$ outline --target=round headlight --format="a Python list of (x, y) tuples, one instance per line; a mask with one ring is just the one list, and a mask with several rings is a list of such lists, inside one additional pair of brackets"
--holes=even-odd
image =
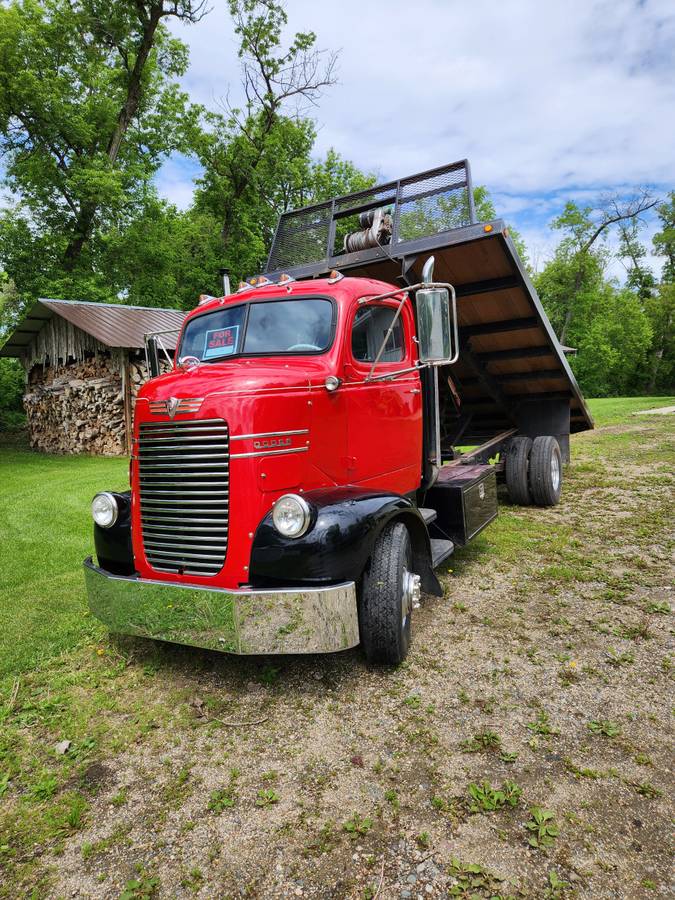
[(104, 528), (108, 528), (115, 524), (119, 511), (117, 502), (114, 496), (107, 492), (97, 493), (93, 499), (91, 508), (93, 518), (96, 524)]
[(296, 538), (304, 535), (310, 525), (311, 517), (311, 510), (306, 501), (300, 496), (293, 494), (287, 494), (278, 499), (273, 507), (272, 517), (275, 528), (285, 537)]

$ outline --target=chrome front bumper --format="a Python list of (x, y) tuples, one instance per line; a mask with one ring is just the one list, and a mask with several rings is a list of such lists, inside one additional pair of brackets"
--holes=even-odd
[(230, 590), (147, 580), (134, 577), (113, 575), (96, 566), (90, 557), (83, 562), (90, 611), (114, 632), (238, 654), (295, 654), (336, 652), (359, 644), (359, 634), (355, 583), (351, 582), (325, 587), (270, 590)]

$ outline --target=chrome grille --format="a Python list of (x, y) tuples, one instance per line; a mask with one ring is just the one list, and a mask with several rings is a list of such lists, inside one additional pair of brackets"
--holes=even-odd
[(217, 574), (224, 564), (227, 548), (229, 493), (229, 441), (227, 424), (221, 419), (178, 421), (140, 424), (138, 457), (139, 461), (140, 499), (143, 544), (147, 561), (158, 571), (209, 576)]

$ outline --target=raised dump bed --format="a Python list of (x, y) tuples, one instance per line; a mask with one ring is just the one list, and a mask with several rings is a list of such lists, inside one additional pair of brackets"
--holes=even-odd
[(570, 452), (565, 434), (592, 428), (594, 424), (569, 364), (503, 220), (477, 223), (468, 159), (281, 215), (267, 263), (267, 276), (273, 279), (284, 272), (298, 279), (320, 277), (335, 268), (351, 276), (362, 276), (404, 285), (422, 282), (422, 267), (431, 254), (435, 257), (434, 278), (451, 283), (456, 290), (460, 341), (460, 359), (449, 370), (459, 404), (445, 379), (441, 379), (444, 447), (477, 444), (514, 426), (522, 433), (546, 431), (558, 435), (565, 457)]

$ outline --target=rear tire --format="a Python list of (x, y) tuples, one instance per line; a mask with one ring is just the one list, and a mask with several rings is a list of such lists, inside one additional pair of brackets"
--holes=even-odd
[(528, 436), (517, 436), (512, 439), (507, 447), (505, 465), (505, 477), (510, 499), (515, 504), (528, 507), (532, 502), (529, 480), (530, 455), (533, 442)]
[(553, 436), (541, 436), (534, 439), (530, 456), (529, 476), (531, 493), (535, 504), (542, 507), (550, 507), (559, 504), (562, 488), (562, 457), (559, 444)]
[(404, 524), (398, 522), (386, 527), (377, 538), (368, 568), (363, 578), (359, 610), (361, 639), (366, 657), (369, 662), (397, 665), (406, 658), (411, 641), (411, 614), (414, 604), (419, 597), (419, 577), (412, 572), (412, 546), (410, 536)]

